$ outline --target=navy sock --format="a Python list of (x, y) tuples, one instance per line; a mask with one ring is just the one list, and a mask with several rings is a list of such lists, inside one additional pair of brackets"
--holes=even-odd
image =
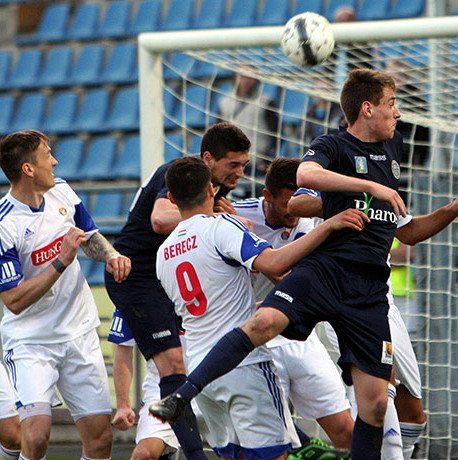
[(311, 438), (296, 425), (298, 424), (294, 424), (295, 429), (298, 435), (301, 445), (302, 446), (309, 444)]
[(255, 348), (248, 336), (240, 329), (240, 328), (236, 328), (223, 336), (213, 347), (198, 366), (188, 375), (188, 381), (176, 391), (185, 399), (189, 401), (194, 397), (209, 383), (224, 375), (232, 370)]
[(352, 460), (380, 460), (381, 456), (381, 450), (383, 438), (383, 427), (377, 427), (370, 425), (365, 422), (358, 416), (356, 419), (352, 439), (351, 456)]
[[(187, 404), (183, 416), (178, 419), (176, 423), (170, 424), (181, 446), (186, 459), (191, 460), (203, 460), (207, 458), (203, 451), (203, 446), (197, 424), (196, 418), (193, 412), (190, 404)], [(160, 380), (159, 385), (162, 398), (172, 393), (182, 384), (186, 381), (186, 375), (182, 374), (173, 374), (164, 377)]]

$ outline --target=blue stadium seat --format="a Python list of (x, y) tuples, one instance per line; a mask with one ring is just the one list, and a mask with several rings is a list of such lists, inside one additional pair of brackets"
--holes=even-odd
[[(92, 286), (97, 286), (104, 285), (105, 281), (104, 275), (105, 269), (105, 264), (100, 262), (94, 261), (92, 261), (92, 270), (91, 270), (89, 278), (87, 279), (88, 283)], [(120, 229), (121, 228), (116, 227), (117, 231), (115, 232), (118, 233)], [(104, 234), (109, 234), (109, 233), (105, 231)]]
[(208, 112), (209, 108), (209, 100), (208, 102), (209, 94), (207, 88), (196, 85), (191, 85), (186, 88), (185, 109), (186, 125), (197, 128), (204, 128), (206, 125), (206, 120), (207, 116), (206, 111)]
[(89, 209), (90, 197), (90, 193), (88, 192), (82, 191), (84, 192), (77, 191), (76, 192), (82, 203), (87, 210)]
[(74, 131), (74, 122), (77, 110), (78, 102), (78, 95), (72, 91), (67, 91), (65, 92), (57, 93), (53, 95), (50, 104), (43, 128), (44, 128), (45, 132), (56, 134), (70, 133)]
[(96, 262), (91, 259), (88, 258), (84, 255), (78, 255), (78, 261), (80, 265), (81, 269), (86, 280), (90, 285), (92, 285), (91, 278), (91, 274), (93, 270), (94, 266)]
[[(80, 169), (84, 155), (84, 142), (81, 138), (75, 137), (62, 139), (53, 151), (53, 155), (59, 162), (55, 169), (55, 175), (69, 181), (73, 181), (80, 180)], [(87, 202), (84, 203), (86, 207)]]
[(379, 0), (375, 1), (371, 0), (364, 0), (357, 11), (357, 20), (376, 20), (387, 19), (388, 15), (389, 8), (391, 4), (391, 0)]
[(140, 139), (138, 135), (134, 135), (124, 139), (124, 144), (112, 170), (112, 176), (118, 179), (140, 179)]
[(13, 70), (6, 84), (9, 88), (31, 88), (36, 86), (42, 59), (42, 53), (40, 49), (36, 48), (27, 49), (21, 50), (18, 56)]
[(14, 97), (8, 94), (0, 95), (0, 108), (1, 106), (0, 114), (0, 135), (7, 134), (10, 130), (10, 125), (13, 114), (14, 113), (15, 101)]
[(97, 31), (99, 37), (110, 38), (116, 38), (125, 37), (128, 32), (128, 28), (130, 17), (130, 2), (126, 0), (117, 0), (115, 1), (111, 1), (107, 3), (106, 10), (100, 25)]
[(129, 28), (129, 35), (138, 35), (139, 33), (158, 30), (161, 18), (162, 0), (142, 0), (139, 5)]
[(135, 43), (127, 42), (121, 42), (123, 43), (116, 44), (112, 46), (110, 55), (100, 75), (100, 82), (107, 83), (113, 83), (117, 84), (122, 83), (132, 83), (137, 80), (135, 70), (137, 67), (137, 48)]
[(112, 170), (117, 153), (117, 142), (115, 138), (111, 136), (104, 136), (102, 137), (94, 138), (89, 145), (87, 152), (80, 169), (80, 175), (82, 179), (95, 180), (104, 180), (112, 178)]
[(0, 169), (0, 185), (7, 185), (9, 182), (7, 178), (2, 169)]
[(107, 118), (105, 126), (106, 130), (139, 130), (139, 96), (137, 87), (127, 88), (118, 90), (115, 95), (111, 110)]
[(91, 44), (85, 46), (80, 49), (80, 53), (72, 70), (70, 77), (70, 83), (78, 85), (96, 85), (99, 81), (104, 59), (104, 49), (103, 45), (97, 44)]
[(301, 13), (308, 11), (317, 13), (322, 15), (323, 9), (323, 0), (296, 0), (296, 4), (290, 16), (294, 16)]
[(191, 28), (192, 18), (193, 16), (194, 0), (170, 0), (169, 3), (168, 9), (160, 25), (160, 30), (182, 30)]
[(187, 76), (191, 74), (191, 69), (193, 69), (197, 62), (194, 58), (184, 53), (176, 52), (171, 54), (167, 66), (164, 66), (163, 75), (164, 79), (175, 79), (183, 75)]
[(235, 27), (254, 26), (257, 13), (257, 8), (258, 4), (257, 0), (233, 0), (232, 7), (227, 18), (226, 19), (224, 25), (226, 27)]
[(179, 158), (183, 155), (183, 135), (180, 133), (174, 133), (166, 136), (164, 143), (164, 158), (165, 162), (167, 162)]
[(56, 3), (50, 2), (46, 8), (41, 19), (36, 32), (31, 37), (23, 36), (19, 37), (18, 42), (23, 43), (52, 42), (62, 41), (65, 40), (70, 12), (70, 2), (60, 3)]
[(10, 127), (10, 131), (16, 131), (33, 129), (38, 130), (42, 130), (42, 126), (46, 107), (46, 96), (40, 93), (30, 93), (22, 96), (16, 108)]
[(37, 81), (38, 86), (60, 87), (69, 85), (69, 76), (72, 64), (72, 49), (68, 46), (62, 46), (58, 47), (52, 48), (47, 52), (46, 59)]
[(188, 149), (188, 153), (192, 155), (200, 155), (200, 149), (202, 138), (202, 137), (198, 135), (194, 135), (188, 143), (189, 145)]
[(300, 124), (302, 120), (303, 120), (307, 110), (307, 104), (308, 100), (307, 96), (303, 93), (287, 89), (285, 91), (282, 110), (283, 114), (283, 123), (288, 124)]
[(407, 18), (420, 16), (424, 13), (425, 7), (425, 0), (411, 0), (407, 1), (403, 0), (396, 0), (388, 14), (388, 18)]
[(85, 93), (75, 120), (75, 129), (80, 131), (97, 132), (103, 131), (105, 128), (105, 122), (108, 111), (110, 96), (109, 92), (105, 89), (93, 89), (95, 90), (90, 90)]
[(353, 8), (356, 13), (356, 0), (330, 0), (326, 9), (324, 15), (330, 22), (334, 22), (334, 16), (337, 10), (342, 7), (349, 7)]
[(286, 23), (290, 16), (289, 5), (289, 0), (265, 0), (264, 5), (262, 9), (259, 13), (256, 20), (256, 25), (260, 26), (281, 25)]
[(199, 29), (220, 28), (223, 24), (225, 12), (225, 0), (202, 0), (199, 11), (193, 21), (192, 28)]
[(11, 52), (7, 51), (0, 51), (0, 89), (2, 89), (6, 87), (7, 80), (9, 76), (11, 68), (12, 62), (12, 57)]
[(164, 127), (166, 130), (171, 129), (177, 127), (175, 120), (178, 116), (177, 112), (178, 108), (178, 99), (174, 95), (174, 94), (168, 91), (164, 91), (164, 97), (163, 101), (164, 107)]
[(107, 234), (117, 233), (121, 229), (124, 218), (123, 210), (124, 206), (124, 192), (100, 191), (95, 195), (93, 204), (90, 213), (98, 227), (99, 227), (102, 233)]
[(73, 21), (68, 31), (67, 38), (75, 40), (86, 40), (95, 38), (97, 34), (97, 29), (99, 21), (100, 7), (98, 3), (82, 3), (78, 6), (74, 16)]

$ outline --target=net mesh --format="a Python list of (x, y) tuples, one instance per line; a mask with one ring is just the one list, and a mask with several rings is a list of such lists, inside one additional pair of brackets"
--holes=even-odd
[[(200, 139), (205, 128), (218, 120), (232, 121), (244, 130), (252, 142), (251, 165), (244, 180), (234, 192), (236, 198), (259, 195), (262, 188), (265, 169), (275, 156), (301, 157), (315, 136), (336, 130), (342, 121), (338, 100), (341, 87), (349, 69), (356, 67), (369, 67), (391, 73), (396, 80), (398, 103), (403, 117), (397, 126), (406, 141), (402, 162), (402, 192), (409, 210), (415, 215), (427, 213), (451, 201), (457, 193), (458, 143), (458, 104), (456, 87), (458, 71), (458, 39), (426, 39), (414, 41), (368, 43), (338, 47), (324, 65), (306, 69), (298, 68), (289, 62), (278, 48), (195, 51), (165, 54), (163, 63), (165, 151), (165, 160), (199, 152)], [(420, 458), (451, 458), (458, 450), (458, 368), (457, 266), (458, 226), (454, 223), (435, 237), (407, 251), (407, 265), (413, 276), (412, 293), (395, 299), (400, 302), (419, 359), (423, 384), (423, 404), (428, 417), (428, 425), (420, 447)], [(256, 82), (248, 92), (243, 88), (250, 83)]]

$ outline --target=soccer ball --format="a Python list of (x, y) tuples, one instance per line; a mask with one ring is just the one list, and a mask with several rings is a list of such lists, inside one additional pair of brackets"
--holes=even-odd
[(286, 24), (283, 31), (281, 42), (282, 49), (286, 56), (295, 64), (302, 67), (313, 66), (321, 63), (330, 56), (334, 48), (335, 43), (334, 36), (331, 25), (326, 18), (318, 14), (310, 12), (305, 12), (291, 18)]

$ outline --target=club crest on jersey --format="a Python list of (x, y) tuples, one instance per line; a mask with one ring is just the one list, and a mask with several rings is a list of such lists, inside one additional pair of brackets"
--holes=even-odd
[(355, 160), (356, 172), (360, 174), (367, 174), (368, 172), (367, 160), (366, 157), (362, 156), (355, 156)]
[(391, 342), (383, 341), (382, 357), (381, 360), (382, 363), (392, 365), (393, 363), (393, 347)]
[(59, 212), (62, 216), (66, 216), (67, 215), (67, 211), (65, 207), (61, 207), (60, 209), (59, 207)]
[(280, 234), (282, 240), (287, 240), (290, 236), (290, 231), (286, 230), (284, 230), (281, 234), (281, 236)]
[(400, 166), (397, 161), (393, 160), (392, 161), (391, 165), (392, 171), (392, 172), (395, 178), (398, 179), (400, 178)]

